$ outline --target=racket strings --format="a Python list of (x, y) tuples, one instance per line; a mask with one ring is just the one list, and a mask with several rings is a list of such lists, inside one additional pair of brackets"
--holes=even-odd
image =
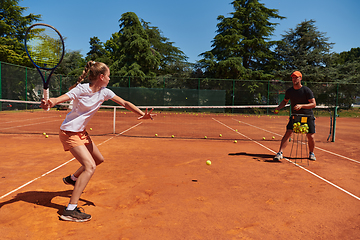
[(49, 69), (55, 68), (59, 63), (61, 59), (63, 52), (63, 47), (62, 40), (59, 34), (54, 30), (50, 28), (46, 27), (34, 27), (28, 35), (27, 42), (27, 46), (28, 52), (31, 58), (35, 64), (42, 68)]

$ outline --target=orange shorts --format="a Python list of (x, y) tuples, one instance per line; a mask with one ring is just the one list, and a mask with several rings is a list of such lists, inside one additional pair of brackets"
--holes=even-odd
[(87, 145), (92, 143), (92, 141), (85, 129), (83, 132), (74, 132), (64, 131), (60, 129), (59, 133), (59, 137), (61, 142), (63, 145), (65, 151), (69, 151), (72, 148), (82, 145)]

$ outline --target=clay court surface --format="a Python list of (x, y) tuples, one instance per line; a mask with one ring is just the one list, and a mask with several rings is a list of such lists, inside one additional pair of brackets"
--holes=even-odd
[[(98, 113), (88, 126), (88, 131), (106, 159), (98, 168), (82, 195), (79, 206), (92, 216), (91, 221), (84, 223), (67, 222), (59, 220), (59, 215), (67, 204), (73, 187), (63, 184), (62, 178), (74, 172), (80, 165), (69, 152), (64, 152), (57, 135), (58, 129), (67, 112), (50, 110), (50, 112), (0, 112), (0, 239), (190, 239), (360, 239), (360, 142), (358, 134), (360, 118), (337, 118), (335, 142), (328, 142), (329, 128), (329, 117), (317, 117), (316, 152), (317, 161), (308, 163), (305, 157), (302, 161), (290, 158), (291, 141), (285, 152), (286, 159), (276, 163), (272, 159), (279, 146), (287, 121), (287, 116), (220, 114), (191, 114), (159, 113), (155, 120), (138, 121), (131, 113), (119, 112), (116, 121), (116, 134), (112, 134), (112, 113)], [(206, 160), (211, 160), (212, 164), (206, 166)], [(45, 138), (43, 132), (50, 136)]]

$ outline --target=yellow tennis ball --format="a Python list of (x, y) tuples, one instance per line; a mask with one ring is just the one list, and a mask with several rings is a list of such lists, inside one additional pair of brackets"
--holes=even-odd
[(265, 140), (265, 137), (263, 137), (263, 140)]
[(211, 165), (211, 161), (209, 160), (207, 160), (206, 163), (207, 165)]
[(174, 138), (174, 135), (170, 136), (173, 138)]
[(47, 138), (50, 136), (46, 135), (44, 136)]
[(205, 139), (207, 139), (207, 136), (204, 136)]
[(91, 127), (90, 130), (93, 130)]
[(44, 137), (46, 134), (44, 131), (43, 133)]
[(234, 140), (234, 143), (237, 143), (237, 140)]
[(222, 134), (219, 134), (220, 137), (222, 137)]
[(158, 135), (159, 134), (155, 134), (156, 138)]
[(275, 139), (274, 135), (272, 138), (273, 139)]

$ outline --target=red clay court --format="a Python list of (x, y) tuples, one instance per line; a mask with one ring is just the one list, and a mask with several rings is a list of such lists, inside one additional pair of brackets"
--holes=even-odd
[[(62, 183), (62, 178), (74, 172), (80, 165), (69, 152), (64, 152), (57, 135), (58, 129), (67, 111), (26, 111), (0, 112), (0, 156), (1, 160), (0, 177), (0, 239), (229, 239), (358, 239), (360, 235), (360, 142), (357, 131), (360, 120), (356, 118), (338, 118), (336, 128), (336, 142), (328, 142), (329, 128), (329, 117), (317, 117), (316, 122), (316, 161), (308, 164), (306, 158), (294, 165), (294, 159), (289, 159), (291, 142), (283, 155), (288, 158), (276, 163), (272, 159), (278, 149), (288, 117), (272, 115), (218, 114), (159, 112), (154, 121), (138, 121), (135, 114), (117, 110), (115, 135), (113, 132), (113, 112), (99, 112), (90, 123), (88, 131), (106, 159), (104, 164), (100, 165), (85, 190), (79, 203), (92, 217), (91, 221), (85, 223), (63, 222), (58, 216), (68, 202), (73, 188)], [(211, 166), (205, 163), (211, 159)], [(50, 136), (45, 138), (43, 132)]]

